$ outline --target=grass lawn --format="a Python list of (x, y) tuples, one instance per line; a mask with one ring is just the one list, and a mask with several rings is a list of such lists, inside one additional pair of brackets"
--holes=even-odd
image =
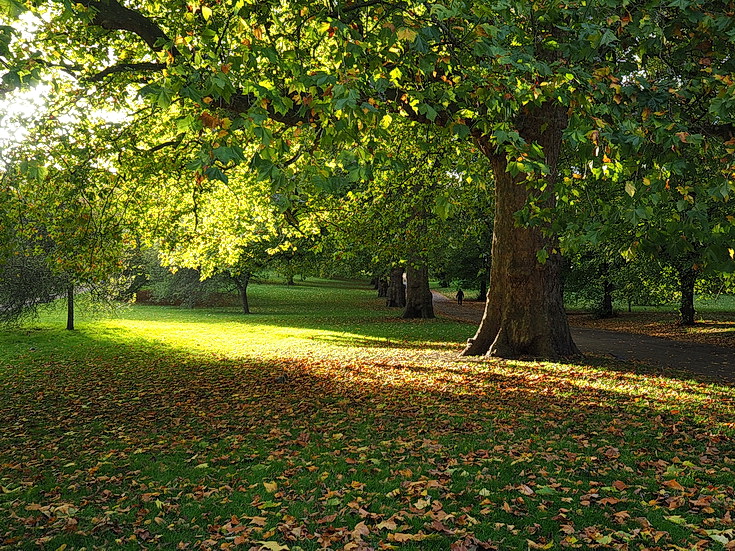
[(670, 376), (647, 368), (597, 360), (584, 364), (465, 360), (456, 355), (475, 328), (446, 320), (402, 321), (367, 289), (353, 284), (304, 283), (295, 287), (264, 285), (252, 287), (253, 316), (241, 316), (233, 309), (187, 309), (135, 305), (113, 316), (79, 320), (77, 332), (64, 332), (62, 312), (51, 313), (32, 326), (0, 333), (0, 549), (314, 549), (705, 549), (735, 549), (735, 389)]

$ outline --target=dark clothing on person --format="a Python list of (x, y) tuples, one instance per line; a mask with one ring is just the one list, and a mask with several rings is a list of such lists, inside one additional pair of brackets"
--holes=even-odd
[(464, 296), (464, 292), (460, 289), (459, 289), (456, 295), (458, 305), (462, 305)]

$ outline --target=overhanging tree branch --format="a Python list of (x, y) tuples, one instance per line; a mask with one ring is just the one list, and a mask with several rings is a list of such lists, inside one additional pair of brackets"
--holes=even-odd
[[(131, 32), (144, 40), (149, 47), (155, 51), (161, 51), (167, 45), (171, 43), (170, 39), (160, 27), (148, 17), (134, 10), (125, 7), (115, 0), (79, 0), (78, 3), (94, 11), (93, 23), (107, 30), (123, 30)], [(169, 51), (174, 58), (179, 52), (172, 46)]]
[(92, 82), (98, 82), (112, 74), (127, 72), (137, 72), (158, 71), (165, 68), (166, 64), (154, 62), (142, 62), (138, 63), (123, 63), (111, 66), (90, 77), (89, 80)]

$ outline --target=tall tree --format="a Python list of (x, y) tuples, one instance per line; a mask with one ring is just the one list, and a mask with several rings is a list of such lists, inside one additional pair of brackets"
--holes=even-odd
[[(241, 0), (205, 3), (142, 1), (133, 10), (116, 0), (82, 0), (78, 2), (29, 2), (34, 10), (45, 12), (29, 59), (20, 40), (8, 46), (17, 56), (4, 78), (13, 83), (38, 78), (39, 67), (59, 67), (76, 73), (98, 91), (116, 97), (143, 79), (148, 84), (140, 91), (161, 108), (178, 113), (180, 128), (198, 129), (202, 153), (189, 167), (207, 177), (221, 178), (212, 161), (232, 158), (237, 141), (255, 138), (262, 145), (250, 164), (277, 187), (288, 187), (295, 170), (289, 159), (334, 143), (355, 144), (329, 166), (326, 186), (337, 185), (344, 171), (352, 178), (367, 177), (376, 142), (396, 114), (475, 142), (488, 160), (496, 190), (490, 287), (484, 320), (465, 354), (556, 357), (577, 354), (562, 306), (557, 242), (552, 226), (562, 135), (593, 142), (595, 127), (625, 125), (643, 96), (665, 95), (690, 126), (728, 139), (732, 130), (732, 49), (735, 38), (730, 3), (656, 0), (622, 4), (608, 0), (557, 3), (533, 2), (355, 2), (269, 1), (247, 4)], [(659, 61), (683, 61), (692, 78), (651, 83), (639, 71), (653, 52), (673, 50), (677, 55)], [(699, 98), (706, 108), (699, 119), (687, 111), (687, 98)], [(303, 162), (298, 171), (319, 176), (324, 166)]]

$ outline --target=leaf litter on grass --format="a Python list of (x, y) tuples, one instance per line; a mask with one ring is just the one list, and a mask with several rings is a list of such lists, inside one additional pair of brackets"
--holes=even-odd
[(735, 407), (733, 389), (620, 370), (618, 365), (599, 361), (594, 365), (458, 360), (453, 344), (427, 351), (409, 347), (327, 345), (312, 339), (257, 360), (220, 353), (190, 353), (149, 345), (144, 355), (118, 342), (115, 355), (35, 362), (16, 373), (6, 369), (0, 381), (0, 547), (7, 548), (92, 549), (96, 547), (208, 549), (554, 549), (734, 549), (734, 460), (732, 441)]

